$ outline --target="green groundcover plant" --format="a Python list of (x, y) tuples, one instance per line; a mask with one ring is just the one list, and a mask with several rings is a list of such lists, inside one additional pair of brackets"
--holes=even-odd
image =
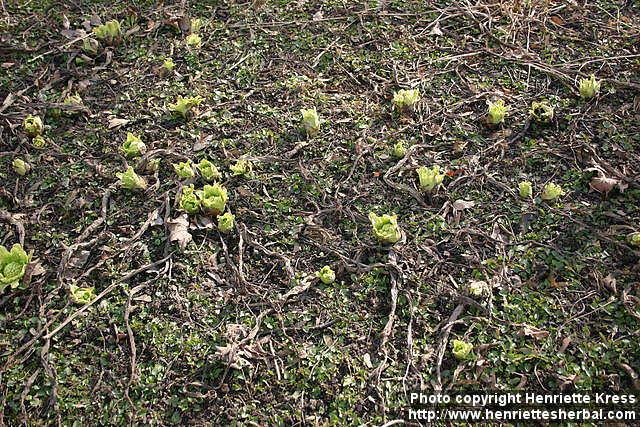
[(5, 246), (0, 245), (0, 294), (8, 287), (11, 288), (18, 288), (21, 284), (21, 280), (24, 276), (32, 255), (26, 253), (21, 244), (14, 244), (9, 251)]

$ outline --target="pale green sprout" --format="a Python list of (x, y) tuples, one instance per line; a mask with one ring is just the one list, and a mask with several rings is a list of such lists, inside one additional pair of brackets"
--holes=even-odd
[(173, 167), (177, 175), (182, 178), (186, 179), (190, 179), (195, 177), (195, 172), (193, 169), (191, 161), (188, 160), (184, 162), (174, 163)]
[(34, 137), (42, 134), (44, 130), (44, 126), (42, 120), (39, 116), (28, 115), (23, 122), (23, 127), (25, 131), (29, 136)]
[(121, 145), (121, 150), (125, 156), (130, 158), (140, 156), (145, 153), (147, 148), (146, 146), (139, 137), (128, 131), (126, 141)]
[(228, 212), (224, 214), (217, 217), (217, 221), (218, 225), (218, 230), (223, 233), (227, 233), (233, 230), (235, 217), (232, 213)]
[(199, 18), (195, 18), (190, 20), (190, 29), (192, 33), (197, 33), (199, 32), (203, 25), (203, 21)]
[(68, 95), (63, 101), (63, 105), (74, 106), (84, 106), (83, 101), (81, 97), (77, 92), (75, 95)]
[(519, 183), (519, 194), (521, 198), (528, 198), (532, 196), (532, 183), (528, 181), (524, 181)]
[(156, 158), (148, 161), (145, 168), (147, 172), (154, 173), (158, 171), (159, 169), (160, 164), (161, 160), (160, 158)]
[(98, 41), (92, 38), (84, 38), (83, 43), (82, 50), (86, 53), (93, 56), (97, 55), (100, 46)]
[(551, 201), (556, 199), (565, 194), (562, 188), (558, 185), (554, 183), (547, 183), (544, 187), (541, 195), (541, 199), (547, 201)]
[(79, 287), (73, 284), (72, 283), (69, 287), (70, 292), (72, 301), (77, 304), (85, 305), (90, 303), (96, 299), (95, 291), (95, 287)]
[(31, 254), (27, 254), (20, 244), (14, 244), (10, 250), (7, 250), (5, 246), (0, 245), (0, 293), (2, 293), (6, 287), (16, 288), (20, 285), (20, 281), (25, 274), (26, 270), (31, 258)]
[(172, 58), (166, 58), (163, 63), (162, 67), (168, 71), (169, 72), (173, 71), (174, 67), (175, 69), (175, 64)]
[(102, 25), (95, 27), (93, 31), (97, 38), (103, 41), (108, 44), (114, 44), (118, 42), (121, 36), (121, 26), (118, 20), (111, 20)]
[(468, 293), (471, 295), (480, 297), (489, 293), (489, 285), (484, 281), (471, 281), (468, 285)]
[(384, 214), (381, 216), (376, 215), (374, 212), (369, 213), (369, 217), (372, 227), (374, 236), (382, 243), (396, 243), (401, 237), (401, 232), (397, 222), (397, 215), (392, 215)]
[(452, 352), (456, 359), (461, 360), (465, 360), (469, 359), (472, 355), (472, 351), (474, 347), (473, 344), (469, 343), (459, 340), (452, 340), (452, 348), (453, 346)]
[(330, 284), (334, 282), (336, 278), (335, 272), (328, 266), (323, 266), (320, 270), (316, 272), (316, 276), (325, 284)]
[(402, 89), (394, 93), (393, 98), (393, 103), (396, 108), (401, 111), (413, 111), (416, 104), (420, 98), (420, 93), (418, 89)]
[(223, 212), (228, 200), (227, 190), (218, 183), (214, 183), (213, 185), (205, 185), (201, 191), (197, 192), (201, 200), (201, 205), (204, 212), (211, 215), (218, 215)]
[(200, 210), (201, 206), (201, 202), (196, 191), (194, 190), (194, 186), (190, 184), (190, 186), (182, 188), (181, 196), (179, 203), (181, 209), (189, 214), (195, 214)]
[(445, 175), (444, 173), (440, 173), (440, 169), (438, 165), (435, 165), (430, 169), (424, 166), (420, 167), (416, 171), (418, 175), (420, 188), (422, 191), (431, 192), (441, 186), (444, 179)]
[(206, 159), (202, 159), (197, 166), (200, 173), (203, 178), (208, 181), (214, 181), (222, 179), (222, 174), (214, 164), (210, 161)]
[(638, 247), (640, 247), (640, 232), (633, 232), (635, 233), (630, 233), (627, 237), (628, 242), (632, 245)]
[(579, 90), (580, 96), (584, 99), (590, 99), (594, 97), (599, 93), (601, 85), (601, 81), (596, 81), (595, 75), (592, 74), (589, 79), (581, 79), (579, 83)]
[(302, 116), (302, 120), (305, 130), (309, 136), (313, 136), (317, 134), (319, 130), (320, 126), (320, 121), (319, 116), (315, 108), (311, 109), (301, 109), (300, 112)]
[(23, 176), (27, 174), (31, 169), (31, 167), (28, 163), (23, 160), (19, 158), (15, 158), (12, 163), (12, 166), (15, 172), (19, 175)]
[(533, 102), (529, 111), (531, 117), (535, 120), (542, 123), (548, 123), (553, 119), (554, 115), (554, 109), (546, 100), (541, 102)]
[(146, 180), (135, 173), (133, 167), (129, 166), (124, 173), (116, 173), (116, 177), (120, 180), (120, 186), (126, 189), (132, 190), (141, 189), (143, 190), (147, 188), (147, 184)]
[(42, 149), (46, 147), (47, 143), (47, 142), (43, 136), (41, 135), (37, 135), (37, 136), (33, 138), (32, 143), (35, 148)]
[(399, 141), (393, 146), (392, 153), (393, 157), (398, 158), (398, 159), (403, 158), (406, 154), (406, 148), (404, 142), (405, 141)]
[(252, 173), (253, 168), (253, 164), (249, 161), (245, 159), (239, 159), (235, 164), (230, 166), (230, 169), (234, 176), (241, 176), (250, 177)]
[(178, 97), (175, 103), (168, 106), (169, 110), (176, 114), (181, 116), (186, 119), (189, 115), (192, 109), (200, 104), (204, 100), (199, 95), (194, 97)]
[(198, 34), (192, 33), (186, 37), (185, 41), (187, 45), (190, 49), (200, 49), (202, 44), (202, 40), (200, 36)]
[(494, 102), (487, 100), (488, 110), (487, 120), (489, 124), (494, 125), (504, 122), (505, 117), (510, 107), (505, 106), (504, 100), (500, 99)]

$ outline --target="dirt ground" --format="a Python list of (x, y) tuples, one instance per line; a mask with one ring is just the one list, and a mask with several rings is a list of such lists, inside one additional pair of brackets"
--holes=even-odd
[[(640, 250), (632, 238), (640, 229), (640, 11), (638, 1), (374, 1), (362, 2), (289, 0), (152, 2), (0, 0), (0, 245), (20, 244), (33, 256), (19, 285), (0, 292), (0, 425), (377, 425), (403, 418), (410, 390), (607, 390), (618, 392), (640, 390)], [(220, 170), (228, 196), (225, 210), (235, 215), (233, 230), (223, 234), (213, 214), (185, 213), (180, 199), (191, 184), (197, 191), (207, 184), (201, 172), (192, 178), (179, 177), (171, 164), (208, 159)], [(376, 240), (368, 213), (396, 215), (402, 239), (391, 245)], [(436, 165), (445, 177), (430, 193), (420, 186), (416, 169)], [(502, 99), (508, 108), (503, 124), (487, 125), (487, 102)], [(394, 94), (402, 89), (419, 89), (420, 98), (411, 110), (394, 107)], [(147, 183), (146, 189), (124, 189), (117, 176), (131, 166)], [(317, 133), (308, 135), (302, 124), (300, 109), (315, 108), (321, 122)], [(121, 148), (129, 132), (146, 144), (141, 156), (125, 156)], [(22, 123), (30, 113), (44, 122), (42, 140), (29, 137)], [(555, 110), (548, 123), (537, 122), (530, 112), (532, 102), (545, 102)], [(593, 74), (601, 86), (593, 98), (580, 97), (579, 82)], [(171, 110), (178, 97), (201, 97), (184, 118)], [(121, 23), (116, 38), (101, 37), (93, 31), (112, 19)], [(455, 357), (453, 340), (474, 345), (468, 356)], [(335, 271), (335, 281), (326, 284), (315, 275), (325, 265)], [(545, 201), (548, 183), (560, 185), (564, 194)], [(233, 174), (238, 159), (250, 161), (252, 172)], [(531, 182), (532, 196), (520, 197), (519, 183)], [(23, 176), (15, 166), (17, 158), (31, 167)], [(78, 298), (77, 288), (87, 291), (87, 301)]]

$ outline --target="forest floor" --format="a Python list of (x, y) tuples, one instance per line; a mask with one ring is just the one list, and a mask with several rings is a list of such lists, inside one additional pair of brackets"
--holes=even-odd
[[(33, 256), (23, 283), (0, 294), (0, 425), (230, 424), (249, 425), (380, 425), (403, 416), (410, 390), (638, 390), (640, 386), (640, 251), (627, 237), (640, 228), (640, 4), (635, 1), (554, 2), (299, 1), (218, 2), (3, 1), (0, 14), (0, 245), (22, 244)], [(221, 170), (236, 227), (229, 233), (219, 233), (214, 217), (181, 213), (179, 199), (184, 185), (204, 186), (202, 176), (187, 181), (177, 176), (171, 163), (207, 158)], [(377, 243), (367, 215), (396, 213), (403, 237), (395, 245)], [(115, 18), (122, 24), (120, 43), (101, 43), (93, 53), (82, 48), (94, 27)], [(416, 168), (435, 165), (447, 173), (441, 187), (429, 195), (419, 189)], [(417, 87), (422, 95), (412, 114), (392, 108), (394, 91)], [(180, 96), (201, 96), (203, 101), (185, 121), (166, 110)], [(115, 176), (131, 165), (149, 184), (145, 191), (123, 190)], [(503, 124), (492, 128), (484, 124), (488, 101), (502, 99), (510, 109)], [(44, 146), (28, 138), (21, 123), (29, 113), (44, 119)], [(129, 131), (148, 146), (143, 158), (126, 158), (119, 150)], [(302, 108), (316, 108), (321, 120), (319, 133), (309, 138), (301, 128)], [(530, 119), (530, 103), (544, 100), (556, 109), (546, 126)], [(578, 81), (593, 74), (603, 83), (595, 99), (580, 98)], [(97, 298), (85, 305), (71, 298), (72, 286), (93, 287)], [(473, 344), (473, 351), (461, 361), (452, 354), (453, 339)], [(540, 200), (544, 185), (560, 184), (565, 194), (553, 201)], [(251, 160), (254, 172), (241, 177), (229, 171), (239, 158)], [(194, 19), (200, 19), (201, 48), (185, 44)], [(324, 285), (314, 274), (325, 265), (336, 271), (336, 282)], [(32, 167), (20, 177), (11, 166), (19, 157)], [(520, 198), (518, 184), (531, 181), (534, 196)], [(484, 295), (471, 295), (469, 283), (486, 282)], [(402, 159), (393, 155), (393, 146), (402, 140), (408, 149)], [(171, 72), (159, 69), (168, 57), (176, 64)], [(77, 93), (83, 104), (65, 104), (64, 99)], [(155, 172), (146, 167), (154, 159), (161, 161)]]

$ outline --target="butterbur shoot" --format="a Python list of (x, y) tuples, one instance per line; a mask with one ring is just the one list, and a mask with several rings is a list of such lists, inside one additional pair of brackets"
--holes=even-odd
[(194, 18), (190, 20), (190, 31), (193, 33), (198, 33), (202, 27), (203, 25), (203, 21), (199, 18)]
[(28, 115), (23, 122), (23, 127), (25, 131), (30, 137), (34, 137), (42, 134), (44, 130), (44, 126), (42, 120), (39, 116)]
[(195, 190), (193, 185), (182, 188), (181, 196), (179, 202), (180, 209), (189, 214), (195, 214), (200, 210), (201, 206), (201, 202)]
[(509, 109), (505, 104), (503, 100), (500, 99), (494, 102), (488, 100), (487, 103), (488, 106), (487, 121), (490, 125), (496, 125), (504, 122), (505, 117)]
[(215, 183), (212, 185), (205, 185), (202, 190), (198, 192), (198, 196), (200, 197), (202, 210), (207, 214), (214, 215), (218, 215), (223, 212), (227, 202), (228, 201), (227, 190), (219, 184)]
[(10, 251), (4, 246), (0, 245), (0, 294), (8, 287), (13, 289), (20, 286), (20, 282), (24, 275), (31, 258), (31, 255), (26, 253), (20, 244), (14, 244)]
[(202, 44), (202, 40), (200, 36), (198, 34), (192, 33), (185, 38), (185, 41), (187, 45), (190, 49), (200, 49)]
[(467, 289), (469, 294), (473, 296), (477, 296), (478, 297), (486, 295), (489, 293), (489, 285), (484, 281), (471, 281), (468, 285)]
[(541, 195), (541, 199), (545, 201), (552, 201), (557, 199), (561, 196), (565, 194), (562, 188), (558, 185), (554, 183), (547, 183), (544, 187)]
[(229, 212), (225, 213), (225, 214), (218, 216), (217, 220), (218, 230), (223, 233), (228, 233), (233, 230), (234, 226), (235, 215)]
[(300, 112), (302, 116), (302, 122), (305, 130), (308, 136), (312, 136), (316, 135), (319, 131), (320, 125), (320, 121), (319, 116), (315, 108), (311, 109), (301, 109)]
[(121, 145), (121, 150), (125, 156), (129, 158), (136, 157), (140, 156), (146, 152), (146, 146), (139, 137), (128, 131), (126, 141)]
[(521, 198), (530, 198), (532, 195), (532, 183), (528, 181), (524, 181), (519, 183), (519, 194)]
[(32, 141), (32, 143), (35, 148), (42, 149), (46, 147), (47, 143), (46, 139), (41, 135), (37, 135), (39, 136), (34, 137)]
[(165, 71), (166, 73), (170, 73), (174, 70), (175, 66), (175, 64), (172, 58), (166, 58), (163, 62), (162, 67)]
[(640, 232), (632, 232), (634, 233), (630, 233), (627, 237), (627, 240), (631, 245), (636, 247), (640, 247)]
[(554, 115), (554, 109), (546, 100), (541, 102), (533, 102), (529, 111), (531, 118), (540, 123), (549, 123), (553, 119)]
[(444, 173), (440, 173), (440, 169), (438, 165), (435, 165), (430, 169), (424, 166), (420, 167), (416, 171), (418, 175), (420, 188), (421, 190), (429, 193), (435, 190), (442, 185), (445, 175)]
[(93, 32), (98, 39), (109, 45), (113, 45), (118, 44), (121, 38), (121, 26), (118, 20), (112, 20), (94, 28)]
[(414, 109), (416, 104), (420, 98), (420, 94), (418, 89), (402, 89), (394, 93), (393, 98), (393, 103), (395, 108), (401, 112), (412, 112)]
[(230, 166), (230, 169), (234, 176), (241, 176), (250, 177), (252, 173), (253, 167), (252, 163), (245, 159), (239, 159), (235, 164)]
[(222, 174), (218, 169), (213, 163), (206, 159), (202, 159), (198, 164), (197, 167), (199, 171), (201, 176), (207, 181), (216, 181), (222, 179)]
[(458, 340), (452, 340), (452, 348), (453, 346), (452, 352), (456, 359), (461, 360), (467, 360), (472, 356), (473, 344), (464, 341)]
[(406, 148), (404, 142), (405, 141), (398, 141), (393, 147), (392, 152), (392, 156), (398, 159), (399, 159), (403, 158), (406, 154)]
[(320, 270), (316, 272), (316, 276), (325, 284), (330, 284), (334, 282), (336, 277), (335, 273), (329, 266), (325, 266), (320, 269)]
[(87, 54), (93, 56), (97, 56), (100, 45), (98, 41), (92, 38), (85, 38), (83, 41), (82, 50)]
[(95, 287), (79, 287), (73, 284), (70, 284), (69, 288), (71, 299), (75, 303), (81, 305), (85, 305), (90, 303), (96, 299), (95, 291)]
[(121, 173), (116, 173), (116, 177), (120, 180), (120, 187), (131, 190), (135, 190), (139, 189), (143, 190), (147, 188), (147, 184), (146, 180), (135, 173), (133, 167), (129, 166), (125, 172)]
[(23, 176), (27, 174), (31, 169), (31, 167), (28, 163), (23, 160), (19, 158), (17, 158), (13, 160), (12, 165), (13, 169), (18, 175)]
[(184, 162), (174, 163), (173, 167), (177, 175), (182, 178), (186, 179), (190, 179), (195, 177), (195, 170), (194, 172), (190, 159)]
[(180, 116), (185, 119), (189, 118), (191, 114), (193, 108), (198, 106), (204, 100), (199, 95), (194, 97), (178, 97), (175, 103), (168, 106), (169, 110), (176, 115)]
[(594, 97), (599, 93), (601, 85), (601, 81), (596, 81), (595, 75), (592, 74), (589, 79), (581, 79), (579, 83), (579, 90), (580, 96), (584, 99), (590, 99)]
[(384, 214), (381, 216), (376, 215), (372, 211), (369, 215), (369, 219), (371, 223), (374, 236), (382, 243), (396, 243), (401, 237), (401, 232), (397, 222), (397, 215), (392, 215)]
[(156, 158), (156, 159), (149, 160), (146, 165), (145, 170), (150, 173), (154, 173), (158, 171), (159, 169), (160, 164), (161, 160), (160, 158)]

